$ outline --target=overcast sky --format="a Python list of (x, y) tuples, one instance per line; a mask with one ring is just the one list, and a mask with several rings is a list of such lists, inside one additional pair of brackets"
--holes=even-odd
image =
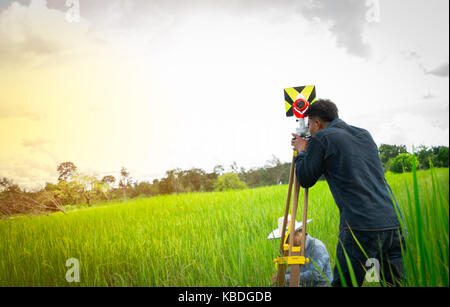
[(123, 165), (137, 181), (164, 177), (168, 169), (199, 167), (209, 171), (218, 163), (228, 168), (233, 161), (246, 168), (261, 166), (274, 155), (287, 163), (291, 158), (290, 134), (295, 128), (295, 119), (285, 117), (283, 88), (315, 84), (318, 98), (329, 98), (337, 104), (341, 118), (349, 124), (368, 129), (377, 143), (415, 145), (449, 145), (449, 0), (303, 0), (199, 0), (195, 1), (169, 0), (72, 0), (73, 6), (67, 8), (65, 0), (0, 0), (0, 177), (7, 177), (28, 188), (42, 187), (47, 182), (57, 182), (56, 166), (61, 162), (72, 161), (82, 173), (100, 176), (111, 174), (117, 176)]

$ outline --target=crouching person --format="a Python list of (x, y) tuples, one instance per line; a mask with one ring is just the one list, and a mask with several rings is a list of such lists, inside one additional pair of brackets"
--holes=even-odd
[[(309, 258), (311, 260), (304, 265), (300, 266), (300, 286), (305, 287), (328, 287), (333, 279), (331, 270), (329, 254), (323, 242), (311, 236), (310, 234), (306, 233), (305, 248), (305, 258)], [(273, 231), (268, 237), (267, 239), (280, 239), (282, 234), (281, 231), (284, 219), (284, 217), (280, 217), (278, 220), (278, 228)], [(300, 246), (301, 238), (302, 223), (295, 221), (294, 246)], [(288, 268), (285, 277), (285, 286), (289, 286), (290, 274), (290, 269)], [(274, 286), (277, 282), (277, 274), (275, 274), (272, 281)], [(287, 226), (290, 224), (290, 216), (289, 214)], [(285, 233), (288, 237), (286, 242), (289, 242), (289, 234)], [(307, 223), (312, 222), (311, 218)]]

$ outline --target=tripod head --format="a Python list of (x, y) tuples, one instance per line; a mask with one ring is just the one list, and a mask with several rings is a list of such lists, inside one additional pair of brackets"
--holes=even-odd
[(316, 98), (315, 85), (305, 86), (289, 88), (284, 89), (285, 98), (286, 116), (289, 117), (295, 117), (298, 124), (296, 130), (296, 134), (304, 138), (309, 138), (310, 136), (309, 128), (306, 121), (307, 116), (305, 114), (311, 104), (315, 102)]

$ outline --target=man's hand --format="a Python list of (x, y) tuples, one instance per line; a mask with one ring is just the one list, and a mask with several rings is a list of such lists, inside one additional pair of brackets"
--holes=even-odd
[(292, 133), (292, 135), (295, 139), (294, 138), (291, 142), (292, 147), (299, 152), (302, 151), (306, 151), (308, 143), (309, 140), (307, 138), (306, 140), (294, 133)]

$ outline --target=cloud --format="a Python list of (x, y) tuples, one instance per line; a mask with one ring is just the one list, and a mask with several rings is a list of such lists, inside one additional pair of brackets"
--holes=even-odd
[(14, 153), (14, 155), (4, 157), (0, 157), (0, 177), (5, 177), (13, 179), (15, 183), (28, 189), (37, 189), (42, 188), (45, 182), (54, 182), (57, 177), (57, 172), (56, 170), (58, 162), (53, 154), (54, 148), (52, 148), (53, 142), (45, 138), (39, 137), (37, 138), (26, 138), (22, 139), (22, 148), (17, 148)]
[(291, 18), (296, 18), (299, 14), (311, 22), (325, 23), (331, 32), (336, 38), (337, 45), (345, 50), (350, 54), (366, 58), (370, 53), (370, 46), (363, 41), (363, 34), (366, 18), (367, 8), (364, 1), (356, 0), (326, 0), (304, 1), (300, 2), (291, 0), (274, 1), (270, 0), (220, 0), (216, 1), (202, 0), (184, 1), (162, 0), (149, 1), (145, 0), (126, 1), (127, 7), (124, 0), (117, 0), (102, 6), (91, 4), (85, 11), (86, 15), (94, 16), (93, 12), (102, 9), (108, 11), (120, 21), (123, 26), (137, 23), (142, 18), (153, 18), (160, 21), (172, 20), (174, 24), (189, 17), (190, 13), (214, 11), (224, 12), (234, 16), (246, 17), (250, 15), (264, 14), (264, 19), (268, 22), (279, 22)]
[(50, 140), (41, 138), (33, 140), (28, 139), (22, 140), (22, 144), (24, 147), (28, 147), (32, 149), (38, 149), (43, 148), (41, 147), (47, 143), (50, 143)]
[(431, 92), (427, 92), (423, 94), (422, 97), (424, 100), (429, 100), (435, 98), (435, 97)]
[(317, 21), (321, 23), (327, 23), (330, 31), (335, 36), (338, 47), (344, 48), (350, 54), (365, 58), (370, 55), (370, 46), (363, 41), (363, 35), (364, 27), (366, 22), (365, 17), (368, 9), (365, 5), (365, 1), (355, 0), (316, 0), (302, 6), (301, 12), (305, 17), (311, 21)]
[(7, 8), (0, 11), (0, 46), (0, 68), (28, 64), (35, 65), (41, 63), (46, 60), (65, 54), (71, 54), (84, 50), (85, 46), (95, 40), (89, 31), (89, 25), (84, 19), (77, 23), (71, 23), (67, 21), (65, 13), (58, 10), (48, 8), (45, 0), (32, 0), (28, 3), (22, 0), (23, 3), (16, 2), (12, 2)]
[(33, 7), (28, 8), (14, 1), (6, 10), (1, 13), (0, 18), (0, 43), (2, 47), (0, 50), (0, 61), (2, 62), (20, 60), (22, 55), (26, 54), (31, 55), (39, 55), (52, 54), (58, 50), (56, 43), (49, 40), (37, 34), (35, 29), (33, 28), (27, 13), (32, 10), (37, 9), (41, 10), (42, 7), (35, 3)]
[(440, 145), (448, 145), (449, 129), (449, 119), (448, 115), (449, 109), (449, 102), (434, 98), (425, 99), (424, 96), (434, 96), (429, 92), (421, 96), (426, 101), (422, 101), (403, 107), (393, 107), (365, 114), (361, 114), (355, 124), (368, 129), (372, 134), (377, 144), (385, 143), (390, 144), (403, 144), (409, 147), (423, 145), (431, 146)]
[(407, 61), (415, 62), (425, 74), (429, 75), (433, 75), (439, 77), (448, 77), (449, 75), (449, 62), (445, 62), (430, 70), (426, 68), (424, 64), (422, 62), (422, 55), (419, 53), (415, 51), (411, 50), (400, 51), (401, 56)]
[(17, 184), (22, 187), (33, 190), (42, 188), (45, 182), (55, 182), (57, 177), (56, 165), (54, 165), (43, 157), (23, 158), (19, 159), (15, 159), (6, 161), (0, 161), (0, 177), (4, 177), (12, 179)]
[[(366, 16), (369, 9), (364, 1), (358, 0), (321, 0), (307, 1), (281, 0), (277, 1), (269, 0), (193, 0), (189, 1), (167, 0), (114, 0), (102, 1), (80, 0), (80, 15), (94, 25), (96, 31), (127, 34), (133, 34), (135, 29), (145, 26), (148, 34), (153, 29), (164, 25), (165, 30), (172, 25), (177, 24), (201, 11), (206, 13), (210, 11), (223, 12), (235, 16), (246, 16), (258, 14), (264, 14), (264, 19), (269, 22), (279, 22), (294, 17), (299, 14), (311, 22), (324, 24), (335, 38), (338, 47), (342, 48), (352, 55), (367, 58), (370, 54), (370, 47), (363, 39), (363, 32), (367, 23)], [(47, 6), (52, 9), (56, 9), (66, 13), (65, 1), (55, 0), (47, 0)], [(119, 32), (112, 29), (120, 28)]]
[(17, 118), (24, 118), (35, 121), (39, 121), (45, 119), (46, 115), (41, 112), (34, 111), (31, 107), (27, 106), (19, 105), (9, 104), (5, 102), (0, 102), (0, 120), (4, 119)]
[(418, 52), (414, 51), (404, 50), (405, 51), (401, 51), (400, 53), (405, 60), (410, 61), (417, 61), (421, 59), (423, 57)]
[(445, 62), (447, 63), (444, 63), (431, 70), (425, 70), (425, 73), (439, 77), (448, 77), (449, 75), (449, 62)]
[(50, 140), (45, 138), (38, 138), (34, 139), (23, 139), (22, 142), (22, 146), (30, 150), (32, 154), (38, 154), (43, 155), (51, 159), (49, 160), (56, 163), (59, 159), (55, 153), (55, 149), (54, 144), (55, 143)]
[[(439, 145), (448, 145), (449, 132), (448, 121), (446, 127), (440, 127), (433, 121), (425, 120), (420, 114), (397, 114), (393, 116), (392, 120), (384, 125), (377, 131), (376, 136), (381, 143), (396, 144), (404, 144), (411, 150), (413, 146), (417, 147), (420, 145), (432, 146)], [(423, 130), (427, 132), (425, 136)]]

